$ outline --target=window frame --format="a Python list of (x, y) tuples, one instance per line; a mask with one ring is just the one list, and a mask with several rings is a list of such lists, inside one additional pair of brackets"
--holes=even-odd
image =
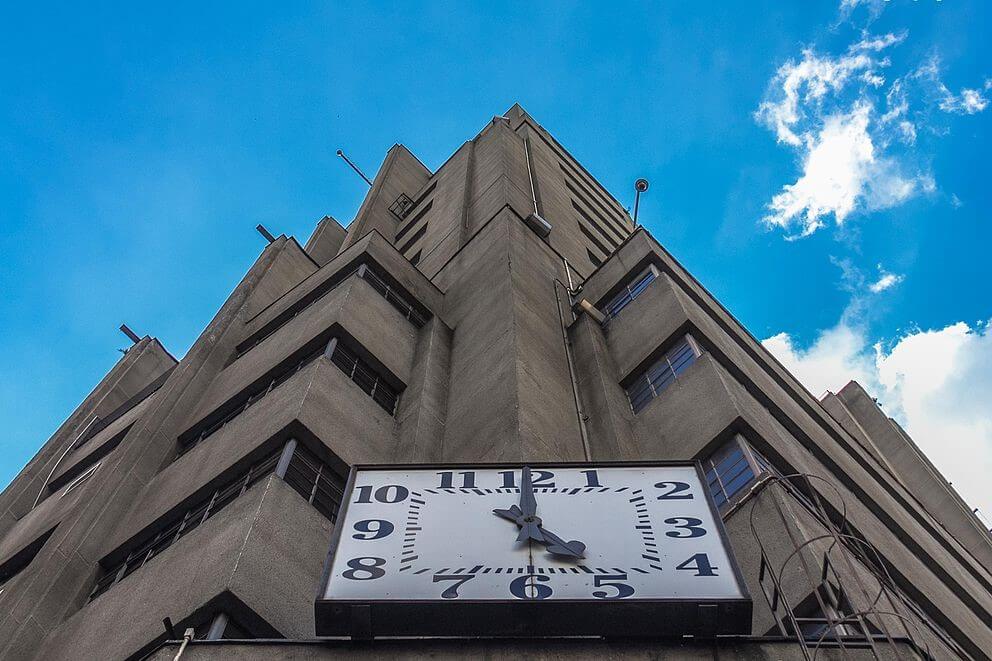
[[(678, 376), (692, 365), (702, 354), (701, 348), (689, 333), (684, 333), (671, 347), (649, 365), (624, 388), (631, 411), (636, 416), (646, 408), (650, 402), (659, 397)], [(681, 356), (686, 346), (692, 356), (691, 360), (685, 361), (681, 360)], [(666, 376), (662, 386), (660, 378), (652, 378), (652, 374), (657, 377)], [(646, 394), (651, 394), (642, 401), (641, 397)], [(636, 393), (631, 392), (637, 387)], [(660, 367), (662, 371), (658, 373)]]
[[(732, 438), (716, 447), (699, 460), (709, 493), (721, 515), (726, 515), (746, 500), (753, 491), (755, 485), (759, 484), (778, 472), (773, 465), (751, 445), (743, 435), (735, 433)], [(726, 454), (726, 449), (734, 444), (740, 449), (743, 459), (751, 473), (751, 478), (734, 489), (729, 495), (726, 488), (742, 475), (743, 471), (735, 473), (732, 478), (726, 480), (728, 472), (741, 462), (735, 461), (721, 473), (719, 466), (726, 459), (713, 460), (719, 454)], [(710, 470), (716, 478), (716, 483), (710, 481)], [(722, 495), (723, 501), (718, 503), (718, 494)]]
[[(611, 320), (615, 318), (638, 297), (656, 280), (660, 277), (661, 272), (654, 263), (650, 263), (634, 276), (627, 279), (619, 291), (604, 304), (601, 309), (604, 316), (603, 327), (607, 326)], [(647, 281), (641, 284), (649, 276)]]

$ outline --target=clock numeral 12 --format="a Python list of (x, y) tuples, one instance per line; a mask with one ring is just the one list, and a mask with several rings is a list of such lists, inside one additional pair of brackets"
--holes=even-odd
[[(532, 478), (532, 486), (535, 488), (555, 488), (554, 482), (547, 482), (554, 478), (555, 474), (551, 471), (537, 470), (531, 470)], [(505, 471), (499, 471), (498, 474), (502, 476), (503, 480), (501, 488), (508, 489), (517, 487), (516, 480), (516, 471), (510, 470)]]

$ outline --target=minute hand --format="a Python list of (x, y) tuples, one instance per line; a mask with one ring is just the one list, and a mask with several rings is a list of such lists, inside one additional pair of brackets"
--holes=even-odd
[(540, 542), (544, 541), (540, 527), (541, 520), (536, 516), (537, 505), (534, 493), (530, 468), (526, 466), (522, 468), (521, 479), (520, 509), (523, 514), (519, 523), (521, 528), (516, 541), (523, 541), (530, 539)]
[(542, 526), (541, 531), (543, 538), (543, 542), (546, 546), (547, 550), (552, 554), (578, 558), (584, 557), (585, 544), (577, 540), (573, 540), (566, 542), (556, 535)]

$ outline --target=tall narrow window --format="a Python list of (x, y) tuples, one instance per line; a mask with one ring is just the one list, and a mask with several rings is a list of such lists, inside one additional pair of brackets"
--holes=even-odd
[(625, 284), (621, 290), (604, 306), (603, 311), (606, 318), (606, 322), (615, 317), (629, 304), (643, 292), (647, 287), (658, 275), (658, 271), (654, 264), (650, 265)]
[(690, 366), (698, 356), (698, 352), (690, 336), (686, 335), (671, 349), (655, 363), (651, 365), (627, 387), (627, 393), (632, 410), (636, 414), (646, 407), (649, 402), (656, 397), (675, 380), (677, 376)]
[(722, 513), (735, 504), (747, 493), (746, 488), (757, 482), (759, 478), (772, 474), (773, 470), (769, 462), (756, 451), (738, 434), (731, 440), (716, 450), (702, 462), (703, 470), (715, 503)]

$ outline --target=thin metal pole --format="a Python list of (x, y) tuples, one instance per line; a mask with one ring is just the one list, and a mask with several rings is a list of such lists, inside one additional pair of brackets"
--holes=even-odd
[(638, 189), (635, 193), (635, 203), (634, 208), (633, 221), (635, 226), (637, 225), (637, 221), (639, 208), (639, 201), (641, 193)]
[(348, 158), (340, 148), (336, 153), (341, 158), (371, 187), (374, 183)]

